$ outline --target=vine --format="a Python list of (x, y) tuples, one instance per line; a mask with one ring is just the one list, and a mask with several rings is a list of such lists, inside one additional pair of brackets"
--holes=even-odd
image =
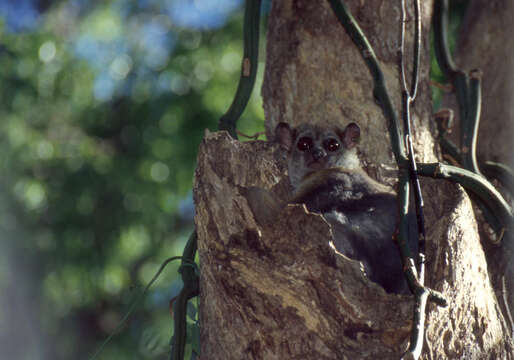
[[(388, 122), (393, 151), (399, 169), (398, 190), (400, 224), (399, 222), (397, 241), (401, 252), (405, 270), (405, 275), (411, 290), (415, 297), (415, 303), (410, 346), (404, 358), (419, 359), (423, 341), (425, 308), (427, 301), (432, 301), (441, 306), (446, 306), (447, 302), (441, 294), (423, 285), (424, 265), (424, 243), (425, 237), (422, 213), (423, 205), (417, 175), (448, 179), (460, 184), (477, 196), (487, 219), (495, 229), (503, 234), (513, 221), (512, 208), (485, 178), (480, 175), (475, 154), (477, 133), (481, 100), (480, 81), (481, 73), (475, 70), (468, 75), (456, 69), (448, 50), (446, 33), (447, 29), (447, 0), (437, 1), (434, 16), (436, 47), (436, 56), (444, 73), (453, 83), (457, 96), (461, 118), (461, 149), (460, 153), (449, 141), (444, 141), (444, 146), (461, 159), (465, 169), (443, 164), (415, 164), (410, 133), (410, 106), (414, 100), (417, 90), (419, 63), (420, 20), (419, 1), (415, 0), (415, 12), (416, 22), (413, 73), (410, 91), (407, 85), (403, 56), (405, 4), (401, 2), (402, 10), (400, 68), (403, 89), (402, 94), (402, 113), (406, 132), (405, 143), (401, 142), (402, 137), (398, 117), (392, 107), (390, 98), (382, 72), (369, 42), (342, 0), (329, 0), (330, 5), (341, 24), (359, 50), (373, 78), (375, 86), (373, 93), (379, 103)], [(410, 184), (414, 184), (419, 237), (418, 272), (415, 267), (408, 244), (408, 204)], [(502, 174), (505, 181), (510, 181), (513, 172), (503, 166), (489, 166)], [(446, 129), (451, 119), (451, 113), (446, 113), (446, 128), (444, 121), (439, 122), (440, 129)], [(408, 156), (405, 155), (404, 146), (408, 148)]]

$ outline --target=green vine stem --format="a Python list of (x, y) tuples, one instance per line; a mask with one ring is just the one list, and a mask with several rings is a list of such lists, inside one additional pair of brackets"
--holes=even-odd
[(232, 103), (227, 112), (220, 118), (219, 123), (218, 130), (227, 130), (232, 137), (237, 139), (236, 124), (248, 102), (254, 86), (258, 67), (258, 59), (259, 41), (261, 0), (246, 0), (244, 19), (244, 47), (240, 78), (237, 90)]
[(130, 317), (135, 310), (137, 306), (139, 306), (144, 298), (148, 292), (153, 283), (157, 280), (160, 275), (165, 268), (170, 262), (181, 259), (185, 262), (181, 256), (175, 256), (167, 259), (162, 263), (158, 270), (139, 295), (135, 299), (130, 305), (128, 310), (122, 318), (116, 328), (101, 344), (96, 350), (94, 354), (88, 360), (93, 360), (97, 359), (105, 347), (113, 338), (127, 323)]
[(387, 119), (389, 131), (391, 138), (392, 149), (400, 172), (404, 176), (399, 176), (398, 193), (398, 206), (400, 219), (400, 223), (396, 239), (401, 252), (407, 280), (412, 291), (416, 288), (417, 278), (417, 273), (411, 254), (410, 248), (408, 244), (408, 226), (405, 226), (407, 219), (409, 187), (409, 175), (408, 171), (409, 165), (404, 146), (398, 119), (393, 107), (391, 99), (389, 95), (384, 76), (372, 47), (343, 1), (337, 0), (328, 0), (335, 15), (360, 52), (374, 80), (374, 88), (373, 93), (375, 98), (380, 104), (385, 117)]
[(480, 70), (473, 70), (470, 74), (468, 93), (468, 103), (467, 101), (468, 110), (466, 113), (466, 118), (461, 120), (463, 124), (462, 129), (463, 133), (461, 134), (462, 142), (461, 151), (463, 156), (462, 159), (462, 163), (463, 167), (477, 174), (481, 174), (476, 159), (476, 146), (478, 130), (480, 120), (481, 102), (481, 78), (482, 74)]
[(480, 165), (481, 170), (486, 177), (490, 179), (496, 179), (509, 191), (511, 195), (514, 195), (514, 173), (512, 169), (506, 165), (490, 161), (486, 161)]
[(426, 234), (425, 229), (423, 209), (424, 206), (420, 183), (417, 173), (414, 150), (412, 145), (411, 124), (411, 108), (416, 98), (419, 80), (421, 33), (420, 7), (419, 0), (414, 0), (415, 24), (413, 62), (413, 67), (411, 85), (410, 90), (407, 82), (404, 58), (405, 48), (405, 16), (406, 12), (405, 5), (405, 0), (401, 0), (401, 44), (399, 57), (400, 65), (400, 76), (402, 80), (403, 91), (402, 92), (402, 117), (404, 121), (404, 127), (406, 131), (406, 138), (405, 142), (407, 146), (409, 166), (409, 178), (414, 191), (414, 196), (416, 208), (416, 214), (418, 229), (418, 246), (417, 263), (418, 277), (421, 284), (424, 283), (425, 245)]
[(451, 57), (448, 42), (447, 30), (448, 28), (448, 0), (435, 0), (434, 5), (433, 23), (434, 35), (434, 41), (438, 44), (435, 48), (435, 55), (440, 68), (445, 77), (451, 81), (456, 75), (457, 71), (453, 60)]
[(499, 243), (502, 239), (506, 230), (512, 228), (512, 209), (502, 196), (486, 178), (464, 169), (457, 167), (440, 163), (435, 163), (431, 164), (418, 164), (418, 174), (434, 178), (446, 179), (460, 184), (469, 192), (472, 199), (477, 202), (486, 220), (498, 235), (498, 239), (494, 243)]
[[(461, 164), (462, 160), (461, 154), (456, 145), (445, 137), (447, 130), (451, 127), (453, 116), (453, 111), (449, 109), (443, 109), (434, 114), (434, 118), (436, 122), (439, 134), (437, 139), (441, 147), (443, 154), (451, 157), (451, 161)], [(479, 168), (481, 172), (487, 179), (499, 181), (507, 191), (514, 195), (514, 172), (511, 168), (504, 164), (488, 161), (483, 162), (479, 160)]]
[(380, 104), (384, 115), (388, 122), (388, 126), (391, 139), (393, 153), (399, 167), (403, 167), (408, 166), (406, 154), (398, 119), (393, 107), (388, 91), (383, 73), (379, 65), (375, 54), (369, 42), (363, 33), (356, 21), (350, 13), (343, 1), (335, 0), (328, 0), (336, 17), (359, 50), (374, 80), (374, 87), (373, 94), (375, 98)]
[[(427, 300), (432, 301), (441, 306), (446, 306), (447, 302), (441, 294), (424, 286), (420, 279), (414, 262), (412, 258), (408, 242), (408, 212), (410, 184), (412, 180), (412, 174), (416, 169), (416, 164), (409, 163), (404, 146), (398, 118), (395, 112), (386, 86), (384, 77), (372, 48), (359, 26), (348, 10), (344, 2), (339, 0), (329, 0), (332, 10), (345, 30), (359, 50), (374, 80), (374, 96), (380, 104), (385, 117), (387, 119), (393, 152), (399, 169), (398, 190), (398, 207), (400, 219), (396, 239), (401, 252), (405, 275), (410, 288), (415, 297), (415, 302), (413, 318), (413, 326), (409, 350), (403, 357), (417, 359), (420, 355), (423, 341), (425, 309)], [(404, 88), (404, 103), (403, 110), (406, 115), (405, 120), (409, 118), (409, 107), (412, 95), (415, 95), (417, 87), (417, 65), (416, 52), (420, 51), (416, 44), (414, 49), (415, 57), (412, 88), (410, 94), (406, 84), (404, 71), (402, 77)], [(405, 140), (409, 143), (411, 137), (407, 136)]]
[(199, 294), (199, 280), (194, 266), (190, 266), (193, 264), (197, 249), (197, 234), (195, 229), (191, 235), (184, 249), (182, 259), (181, 265), (179, 269), (184, 285), (173, 305), (174, 327), (174, 335), (172, 343), (171, 356), (171, 360), (180, 360), (184, 359), (186, 341), (187, 337), (187, 304), (189, 300)]
[(418, 173), (423, 176), (441, 179), (446, 179), (458, 183), (478, 197), (478, 198), (501, 223), (504, 229), (512, 226), (514, 215), (511, 206), (507, 203), (499, 192), (495, 189), (493, 185), (482, 176), (461, 168), (440, 163), (418, 164)]
[(451, 55), (448, 43), (448, 0), (435, 0), (434, 5), (433, 25), (434, 31), (434, 45), (436, 59), (443, 74), (449, 82), (453, 84), (456, 94), (459, 110), (461, 142), (460, 147), (465, 149), (468, 142), (466, 134), (470, 134), (468, 127), (468, 112), (471, 108), (470, 104), (469, 85), (469, 78), (467, 74), (462, 71), (457, 69)]
[(414, 317), (415, 321), (413, 325), (413, 329), (411, 335), (411, 341), (407, 353), (402, 356), (402, 360), (415, 359), (419, 359), (422, 350), (424, 331), (425, 315), (425, 311), (429, 293), (428, 291), (423, 291), (420, 295), (415, 297), (414, 313)]
[[(403, 144), (398, 118), (395, 112), (387, 89), (382, 71), (372, 48), (359, 26), (353, 17), (349, 12), (343, 1), (335, 0), (328, 0), (337, 18), (345, 30), (359, 50), (374, 80), (374, 96), (379, 102), (386, 118), (388, 120), (393, 152), (397, 162), (400, 174), (398, 196), (400, 221), (400, 225), (398, 229), (397, 240), (403, 258), (406, 277), (411, 289), (415, 294), (420, 292), (418, 287), (423, 287), (417, 279), (417, 272), (412, 260), (411, 253), (408, 243), (408, 232), (407, 219), (409, 187), (409, 164)], [(442, 305), (445, 302), (440, 294), (434, 295), (433, 290), (428, 300), (435, 300)]]
[[(482, 74), (480, 70), (472, 70), (469, 75), (461, 70), (457, 69), (451, 55), (448, 44), (448, 0), (435, 0), (433, 21), (434, 27), (434, 44), (436, 59), (443, 74), (448, 81), (452, 83), (455, 90), (459, 110), (460, 124), (460, 147), (461, 163), (463, 167), (477, 174), (481, 174), (476, 159), (476, 145), (479, 122), (480, 122), (481, 100), (481, 78)], [(451, 153), (451, 143), (446, 140), (443, 145), (443, 150), (449, 150)]]
[[(416, 211), (415, 209), (418, 229), (417, 278), (420, 287), (413, 292), (419, 292), (415, 297), (415, 302), (413, 318), (414, 319), (409, 348), (403, 358), (409, 358), (418, 359), (421, 353), (424, 333), (425, 311), (427, 300), (430, 294), (429, 291), (423, 288), (425, 275), (425, 257), (426, 235), (424, 216), (424, 206), (420, 183), (416, 166), (414, 149), (412, 144), (411, 125), (411, 108), (416, 98), (419, 80), (420, 55), (421, 41), (421, 29), (420, 6), (419, 0), (414, 1), (415, 24), (414, 39), (413, 64), (412, 77), (410, 91), (407, 81), (405, 65), (405, 17), (406, 11), (405, 0), (401, 0), (401, 44), (399, 57), (400, 67), (400, 75), (403, 89), (402, 94), (402, 115), (404, 123), (404, 128), (406, 132), (406, 144), (408, 153), (409, 167), (409, 176), (404, 178), (410, 182), (413, 188)], [(409, 204), (409, 199), (408, 195), (402, 195), (402, 204)], [(408, 218), (406, 213), (405, 218)]]

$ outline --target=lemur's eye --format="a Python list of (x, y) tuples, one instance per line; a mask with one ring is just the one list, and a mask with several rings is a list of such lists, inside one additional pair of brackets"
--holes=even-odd
[(340, 144), (336, 139), (332, 138), (331, 138), (329, 139), (328, 139), (323, 142), (323, 146), (325, 149), (326, 150), (330, 152), (333, 152), (339, 149), (340, 145)]
[(313, 144), (313, 140), (309, 137), (303, 137), (299, 139), (297, 143), (297, 148), (301, 151), (306, 151), (312, 148)]

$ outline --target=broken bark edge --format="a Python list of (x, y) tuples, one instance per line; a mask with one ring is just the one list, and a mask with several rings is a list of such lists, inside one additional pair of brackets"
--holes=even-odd
[(284, 157), (278, 146), (262, 141), (239, 142), (231, 139), (225, 131), (206, 135), (199, 152), (194, 191), (199, 254), (201, 267), (200, 286), (201, 342), (203, 354), (219, 354), (211, 358), (238, 359), (244, 353), (260, 359), (297, 358), (338, 359), (343, 355), (364, 358), (398, 359), (406, 349), (411, 326), (412, 297), (386, 293), (380, 286), (368, 280), (362, 272), (359, 263), (336, 252), (330, 245), (332, 238), (330, 227), (321, 215), (308, 212), (303, 205), (288, 205), (274, 223), (261, 226), (256, 222), (244, 193), (250, 186), (268, 190), (279, 199), (285, 200), (289, 197)]

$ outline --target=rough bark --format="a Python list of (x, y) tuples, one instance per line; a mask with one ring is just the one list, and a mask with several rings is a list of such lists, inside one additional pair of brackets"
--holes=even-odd
[(271, 188), (278, 199), (287, 197), (286, 184), (279, 182), (286, 177), (282, 160), (276, 161), (280, 153), (276, 146), (261, 142), (239, 143), (229, 139), (226, 133), (215, 133), (205, 138), (199, 160), (196, 186), (197, 220), (201, 268), (202, 314), (201, 345), (207, 359), (337, 359), (341, 353), (351, 358), (375, 358), (380, 355), (396, 359), (409, 333), (411, 310), (411, 298), (406, 296), (386, 295), (383, 289), (365, 279), (357, 262), (336, 254), (327, 243), (331, 236), (329, 226), (320, 215), (308, 213), (303, 205), (290, 205), (275, 223), (266, 227), (259, 227), (255, 222), (244, 195), (244, 189), (253, 186)]
[[(331, 229), (322, 216), (310, 213), (301, 205), (289, 205), (274, 223), (263, 226), (257, 224), (245, 198), (245, 191), (250, 185), (269, 189), (277, 199), (287, 200), (290, 191), (285, 170), (284, 154), (275, 144), (264, 142), (241, 143), (230, 139), (226, 133), (207, 134), (200, 148), (194, 191), (201, 271), (200, 275), (201, 357), (207, 359), (398, 359), (406, 347), (411, 326), (412, 297), (389, 294), (364, 276), (357, 262), (335, 252), (329, 245)], [(390, 167), (393, 163), (385, 122), (380, 109), (373, 99), (371, 78), (359, 54), (325, 2), (283, 0), (274, 2), (269, 21), (266, 71), (263, 92), (267, 131), (270, 139), (277, 121), (286, 121), (294, 125), (305, 121), (346, 124), (355, 120), (361, 126), (363, 137), (360, 147), (361, 157), (371, 175), (383, 181), (389, 174), (379, 163)], [(470, 200), (460, 187), (443, 181), (425, 180), (423, 184), (427, 217), (427, 284), (447, 296), (450, 306), (444, 309), (428, 306), (426, 341), (422, 358), (427, 359), (513, 359), (511, 340), (489, 279), (488, 268), (479, 240)], [(347, 1), (371, 42), (383, 67), (395, 104), (399, 104), (399, 83), (396, 57), (399, 41), (399, 1)], [(422, 10), (424, 35), (420, 95), (414, 110), (414, 141), (420, 161), (434, 161), (437, 155), (430, 129), (431, 100), (428, 85), (428, 30), (431, 13), (431, 1), (424, 1)]]

